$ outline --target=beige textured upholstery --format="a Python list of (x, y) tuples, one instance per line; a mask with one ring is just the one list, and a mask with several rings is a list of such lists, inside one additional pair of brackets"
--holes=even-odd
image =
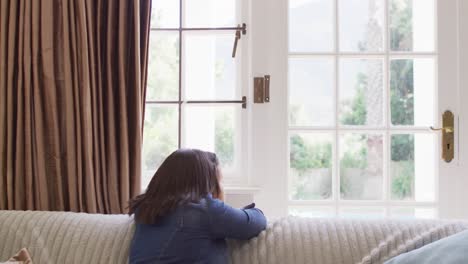
[[(380, 263), (393, 256), (409, 251), (468, 228), (468, 224), (464, 222), (442, 221), (430, 220), (426, 221), (418, 220), (399, 221), (395, 220), (367, 220), (313, 219), (288, 217), (269, 224), (268, 228), (257, 237), (249, 241), (229, 241), (231, 263), (236, 264), (262, 263), (271, 264), (317, 263), (315, 264)], [(133, 218), (123, 215), (97, 215), (77, 213), (16, 211), (0, 211), (0, 260), (6, 260), (22, 248), (26, 247), (30, 253), (34, 264), (51, 263), (55, 264), (70, 263), (110, 263), (114, 264), (127, 263), (130, 243), (134, 232)]]
[(464, 230), (468, 228), (468, 224), (464, 222), (454, 221), (422, 220), (388, 220), (316, 219), (289, 217), (273, 222), (269, 227), (266, 232), (262, 232), (259, 236), (247, 242), (230, 241), (230, 252), (231, 262), (237, 264), (251, 263), (278, 264), (288, 263), (337, 264), (353, 264), (357, 263), (370, 264), (380, 264), (393, 257), (420, 247)]
[(125, 215), (106, 215), (56, 212), (8, 211), (0, 211), (0, 260), (7, 260), (24, 246), (29, 251), (34, 264), (49, 263), (119, 263), (127, 263), (129, 246), (133, 235), (133, 219)]

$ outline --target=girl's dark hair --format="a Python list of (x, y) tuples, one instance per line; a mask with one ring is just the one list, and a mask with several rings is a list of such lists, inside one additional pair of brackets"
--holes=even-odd
[(219, 163), (216, 154), (195, 149), (179, 149), (167, 157), (156, 172), (149, 184), (146, 192), (136, 197), (129, 201), (129, 215), (135, 214), (135, 221), (140, 223), (151, 224), (155, 222), (161, 217), (167, 214), (179, 206), (191, 202), (196, 202), (205, 197), (210, 193), (215, 197), (219, 197), (221, 190), (219, 179), (220, 173), (218, 167)]

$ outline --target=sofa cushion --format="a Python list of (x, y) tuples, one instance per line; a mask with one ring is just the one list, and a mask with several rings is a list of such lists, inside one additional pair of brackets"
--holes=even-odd
[(442, 263), (447, 264), (464, 264), (468, 263), (468, 231), (464, 231), (440, 240), (420, 248), (398, 256), (385, 263), (388, 264), (418, 264), (422, 263), (429, 264), (438, 264)]

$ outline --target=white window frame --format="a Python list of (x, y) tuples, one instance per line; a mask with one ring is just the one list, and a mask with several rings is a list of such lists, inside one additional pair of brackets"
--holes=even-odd
[[(288, 214), (288, 181), (289, 153), (288, 148), (289, 136), (287, 79), (288, 51), (288, 0), (237, 0), (243, 3), (237, 8), (242, 10), (240, 22), (247, 23), (247, 35), (243, 35), (240, 43), (243, 69), (241, 79), (243, 95), (247, 96), (247, 109), (242, 111), (242, 173), (233, 180), (226, 179), (227, 193), (255, 194), (255, 201), (271, 220)], [(438, 4), (440, 17), (436, 16), (437, 28), (435, 38), (444, 39), (442, 43), (435, 42), (439, 67), (438, 72), (439, 80), (435, 83), (444, 89), (438, 91), (438, 112), (436, 120), (440, 120), (441, 113), (448, 108), (461, 115), (456, 124), (459, 128), (460, 134), (468, 129), (466, 125), (467, 107), (463, 107), (464, 101), (468, 100), (468, 94), (459, 88), (467, 83), (468, 75), (460, 73), (468, 68), (466, 62), (459, 57), (465, 58), (468, 53), (460, 49), (460, 45), (468, 43), (468, 34), (465, 29), (468, 6), (463, 0), (438, 0)], [(456, 137), (456, 145), (461, 148), (456, 153), (456, 162), (449, 164), (439, 162), (440, 173), (449, 174), (450, 179), (439, 178), (436, 188), (436, 203), (440, 206), (438, 214), (442, 217), (468, 217), (468, 213), (463, 203), (468, 197), (468, 193), (464, 188), (468, 182), (464, 176), (468, 163), (464, 138)], [(271, 74), (270, 93), (271, 99), (269, 104), (252, 104), (253, 88), (253, 77)], [(351, 206), (357, 205), (376, 206), (397, 206), (396, 204), (381, 202), (377, 204), (373, 201), (359, 201), (358, 205), (352, 201), (344, 201), (342, 205)], [(420, 203), (405, 202), (406, 206), (424, 206)], [(451, 66), (456, 61), (459, 67), (455, 70)], [(309, 205), (318, 206), (314, 201)], [(387, 118), (390, 113), (387, 108)]]
[[(247, 23), (247, 34), (243, 35), (237, 46), (236, 58), (238, 62), (236, 66), (236, 90), (235, 94), (239, 97), (233, 100), (241, 99), (243, 96), (247, 96), (247, 109), (242, 109), (240, 103), (197, 103), (193, 106), (235, 106), (240, 108), (240, 115), (236, 115), (236, 122), (235, 140), (234, 144), (238, 148), (235, 153), (235, 159), (238, 163), (233, 171), (227, 171), (223, 173), (223, 183), (228, 189), (237, 190), (234, 192), (250, 192), (257, 191), (248, 187), (249, 183), (248, 164), (249, 156), (243, 154), (248, 152), (248, 142), (250, 141), (249, 120), (251, 111), (250, 104), (248, 79), (250, 76), (249, 65), (250, 51), (247, 44), (250, 43), (249, 21), (249, 5), (242, 1), (236, 1), (236, 20), (238, 24)], [(180, 80), (179, 88), (180, 98), (174, 101), (166, 100), (154, 101), (147, 98), (145, 102), (145, 106), (158, 105), (179, 105), (178, 110), (179, 119), (178, 130), (179, 149), (186, 146), (186, 132), (184, 128), (187, 104), (185, 96), (185, 83), (184, 72), (185, 70), (183, 60), (179, 57), (179, 82)], [(175, 0), (179, 2), (180, 13), (179, 27), (175, 28), (168, 28), (164, 27), (156, 29), (159, 32), (179, 32), (178, 37), (181, 42), (179, 54), (183, 59), (186, 41), (183, 40), (186, 30), (181, 31), (182, 28), (189, 28), (185, 24), (186, 0)], [(210, 32), (214, 34), (222, 32), (214, 30), (209, 31), (203, 30), (193, 30), (194, 34)], [(235, 30), (230, 30), (222, 33), (225, 34), (232, 34), (232, 39), (234, 43)], [(239, 26), (236, 24), (227, 27), (234, 27)], [(206, 101), (217, 101), (215, 100), (203, 100)], [(156, 30), (151, 27), (151, 31)], [(208, 26), (205, 28), (214, 28)], [(146, 185), (141, 188), (145, 189)]]

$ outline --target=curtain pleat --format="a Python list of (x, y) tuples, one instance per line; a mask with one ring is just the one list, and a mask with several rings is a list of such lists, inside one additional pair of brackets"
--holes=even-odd
[(0, 209), (31, 210), (50, 210), (101, 213), (126, 213), (127, 200), (140, 193), (141, 155), (151, 0), (128, 1), (86, 0), (81, 1), (61, 0), (2, 0), (0, 4), (0, 122)]

